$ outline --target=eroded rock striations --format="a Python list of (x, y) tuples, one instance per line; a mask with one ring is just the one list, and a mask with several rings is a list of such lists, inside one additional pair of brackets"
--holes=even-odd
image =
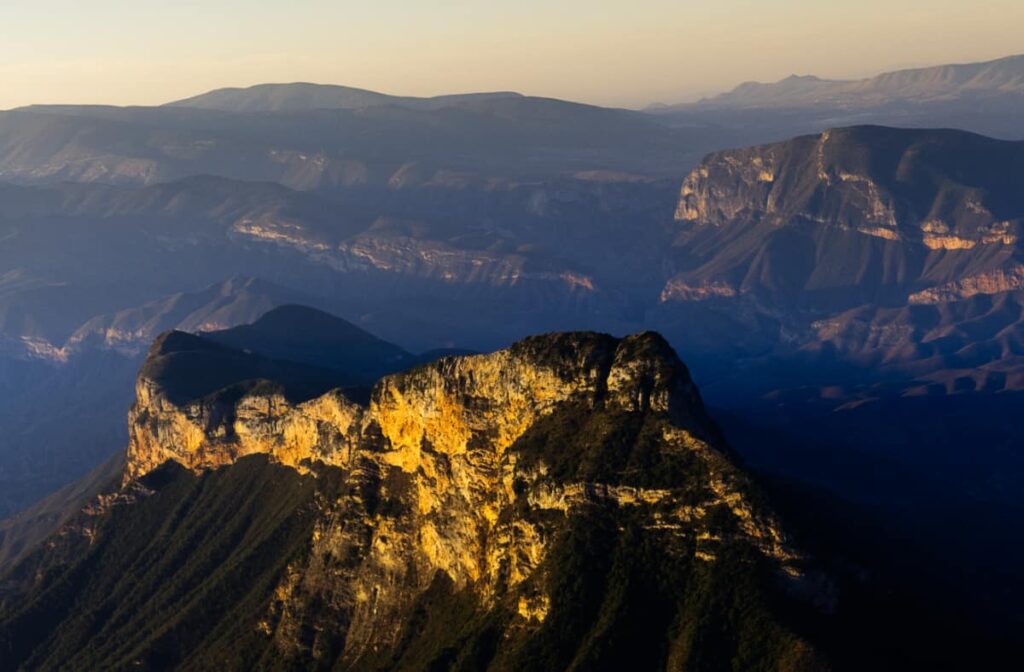
[[(149, 483), (171, 460), (207, 479), (249, 465), (254, 455), (305, 474), (317, 490), (306, 541), (286, 559), (246, 614), (250, 635), (265, 648), (248, 666), (279, 660), (336, 669), (569, 669), (613, 666), (627, 660), (671, 668), (721, 654), (785, 669), (816, 669), (823, 661), (769, 595), (807, 607), (806, 596), (823, 597), (825, 592), (746, 477), (733, 465), (684, 365), (659, 334), (645, 333), (620, 339), (590, 332), (532, 337), (493, 354), (448, 358), (379, 380), (365, 405), (336, 390), (298, 403), (273, 386), (247, 384), (187, 397), (142, 373), (132, 414), (125, 484)], [(166, 356), (168, 337), (152, 355)]]
[[(708, 292), (700, 288), (714, 288), (717, 296), (754, 292), (768, 293), (781, 302), (805, 301), (822, 310), (846, 309), (867, 302), (889, 305), (968, 278), (1011, 274), (1020, 263), (1020, 236), (1024, 215), (1021, 174), (1024, 163), (1024, 143), (995, 140), (957, 131), (895, 129), (867, 126), (836, 129), (775, 144), (711, 154), (682, 184), (675, 217), (682, 227), (675, 246), (691, 255), (686, 268), (666, 284), (661, 301), (702, 300)], [(1004, 291), (992, 283), (977, 282), (973, 292)]]

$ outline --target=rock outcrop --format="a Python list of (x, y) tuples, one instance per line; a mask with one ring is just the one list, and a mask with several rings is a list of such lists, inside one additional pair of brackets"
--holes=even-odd
[(706, 293), (688, 289), (727, 287), (734, 293), (758, 292), (771, 295), (776, 303), (805, 303), (820, 311), (844, 310), (866, 303), (887, 305), (969, 277), (1011, 273), (1019, 264), (1021, 227), (1024, 222), (1021, 171), (1024, 166), (1024, 144), (995, 140), (957, 131), (894, 129), (868, 126), (836, 129), (775, 144), (713, 153), (683, 181), (676, 211), (681, 271), (664, 286), (662, 301), (701, 300)]
[[(704, 225), (727, 226), (740, 222), (767, 221), (779, 226), (801, 221), (845, 228), (891, 240), (909, 240), (931, 249), (970, 249), (979, 245), (1016, 245), (1022, 214), (1020, 203), (1011, 196), (1021, 187), (1016, 171), (1024, 160), (1024, 148), (1018, 143), (1004, 142), (955, 131), (916, 131), (869, 126), (829, 130), (817, 136), (806, 136), (776, 144), (712, 154), (684, 180), (675, 219)], [(954, 173), (951, 163), (958, 160), (978, 165)]]
[(290, 563), (258, 625), (283, 656), (324, 660), (337, 656), (356, 668), (404, 648), (416, 605), (443, 585), (448, 594), (469, 595), (482, 613), (505, 613), (504, 636), (513, 639), (542, 629), (551, 612), (572, 607), (559, 602), (557, 558), (563, 553), (567, 530), (590, 516), (625, 518), (672, 558), (712, 566), (738, 546), (749, 549), (785, 586), (808, 585), (804, 558), (791, 548), (776, 518), (762, 506), (746, 477), (733, 466), (683, 364), (660, 335), (645, 333), (620, 339), (588, 332), (533, 337), (494, 354), (447, 358), (380, 380), (364, 406), (338, 390), (295, 404), (274, 389), (259, 385), (185, 400), (168, 395), (155, 380), (140, 377), (131, 416), (126, 482), (135, 482), (170, 459), (196, 472), (224, 467), (256, 453), (314, 476), (327, 467), (342, 471), (344, 496), (324, 501), (305, 556)]

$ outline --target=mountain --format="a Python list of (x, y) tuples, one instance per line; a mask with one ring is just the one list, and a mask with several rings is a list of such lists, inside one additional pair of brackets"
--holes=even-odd
[[(551, 329), (579, 324), (610, 329), (614, 320), (629, 319), (634, 295), (659, 284), (658, 270), (648, 263), (650, 250), (665, 238), (665, 225), (671, 221), (676, 180), (625, 179), (620, 176), (584, 175), (545, 182), (441, 185), (411, 170), (394, 187), (336, 196), (292, 190), (282, 186), (201, 176), (145, 187), (118, 187), (98, 184), (8, 185), (0, 202), (0, 232), (6, 237), (0, 258), (11, 270), (0, 278), (0, 329), (19, 342), (27, 337), (38, 351), (63, 347), (69, 337), (93, 337), (76, 331), (89, 321), (185, 291), (192, 293), (232, 275), (256, 277), (295, 289), (297, 300), (360, 316), (375, 333), (421, 350), (452, 346), (455, 330), (474, 348), (505, 345), (526, 329)], [(602, 325), (585, 316), (599, 302), (610, 323)], [(125, 347), (143, 348), (139, 340)]]
[(151, 347), (140, 375), (160, 388), (163, 395), (178, 403), (197, 400), (227, 388), (246, 387), (267, 380), (278, 386), (282, 394), (291, 400), (314, 398), (333, 388), (369, 386), (382, 376), (411, 365), (416, 360), (411, 354), (327, 313), (306, 307), (291, 305), (273, 309), (251, 324), (201, 335), (170, 331), (158, 337)]
[[(922, 299), (925, 293), (976, 277), (975, 291), (1010, 289), (1021, 257), (1020, 236), (1024, 213), (1020, 177), (1024, 164), (1024, 143), (1003, 142), (956, 131), (921, 131), (854, 126), (778, 144), (711, 155), (684, 181), (676, 214), (680, 227), (677, 248), (696, 260), (666, 285), (662, 297), (664, 301), (764, 292), (778, 305), (799, 304), (827, 311), (867, 302), (890, 306)], [(979, 282), (994, 273), (1003, 273), (1007, 284)]]
[[(695, 105), (730, 107), (768, 107), (774, 105), (792, 105), (821, 103), (836, 95), (837, 92), (850, 85), (849, 81), (824, 79), (811, 75), (792, 75), (774, 83), (746, 82), (739, 85), (731, 91), (698, 101)], [(685, 105), (663, 107), (657, 110), (660, 114), (684, 108)]]
[(708, 135), (673, 130), (646, 114), (548, 99), (512, 96), (476, 96), (442, 107), (385, 105), (371, 107), (248, 112), (178, 107), (37, 106), (0, 112), (0, 180), (40, 182), (69, 181), (130, 185), (149, 185), (197, 175), (213, 175), (247, 181), (272, 181), (303, 190), (341, 190), (368, 185), (383, 187), (406, 165), (416, 165), (419, 173), (450, 180), (537, 179), (589, 171), (613, 171), (660, 177), (677, 173), (712, 147)]
[(796, 107), (808, 105), (834, 105), (848, 107), (869, 107), (897, 101), (923, 103), (974, 96), (1024, 95), (1024, 55), (1017, 55), (986, 62), (937, 66), (895, 71), (860, 80), (830, 80), (809, 76), (792, 76), (773, 84), (745, 83), (730, 92), (702, 100), (698, 105), (729, 107)]
[[(178, 399), (196, 399), (229, 387), (244, 390), (268, 378), (290, 399), (311, 398), (340, 385), (361, 400), (380, 376), (449, 354), (445, 350), (413, 355), (325, 312), (304, 306), (284, 305), (248, 318), (290, 292), (260, 280), (233, 278), (201, 292), (176, 296), (119, 314), (113, 324), (134, 327), (128, 331), (102, 331), (108, 338), (84, 339), (62, 349), (66, 356), (57, 361), (29, 361), (17, 380), (11, 370), (5, 375), (10, 382), (23, 385), (16, 394), (0, 398), (0, 413), (9, 432), (0, 442), (0, 472), (5, 486), (0, 514), (18, 513), (0, 522), (0, 571), (78, 510), (111, 476), (111, 467), (89, 471), (129, 440), (123, 416), (130, 405), (137, 371), (161, 382), (167, 394)], [(173, 328), (156, 338), (145, 361), (134, 345), (155, 325)], [(195, 335), (181, 331), (225, 323), (228, 328)], [(110, 324), (97, 318), (85, 332), (92, 334), (96, 324)], [(26, 509), (29, 504), (60, 487), (58, 491)]]
[(957, 128), (1007, 139), (1024, 139), (1024, 125), (1020, 121), (1024, 103), (1024, 56), (1012, 56), (982, 63), (956, 64), (896, 71), (860, 80), (833, 80), (794, 75), (774, 83), (747, 82), (728, 92), (690, 104), (651, 107), (648, 112), (679, 128), (703, 128), (733, 135), (742, 144), (758, 144), (841, 126), (871, 124), (925, 128)]
[[(906, 581), (928, 566), (935, 593), (952, 594), (951, 576), (972, 584), (964, 611), (994, 630), (1011, 621), (1021, 592), (1016, 574), (1024, 547), (1004, 542), (1000, 528), (1024, 515), (1019, 489), (1023, 472), (1016, 446), (1021, 428), (1012, 409), (1021, 403), (1023, 376), (1021, 307), (1022, 143), (995, 140), (959, 131), (852, 127), (763, 146), (712, 154), (683, 182), (676, 216), (675, 273), (665, 284), (649, 322), (681, 347), (706, 352), (701, 372), (702, 389), (748, 464), (792, 482), (808, 483), (847, 500), (853, 509), (874, 510), (886, 537), (914, 541), (905, 565), (893, 570)], [(683, 340), (696, 323), (702, 326), (698, 342)]]
[(414, 356), (399, 347), (384, 341), (346, 321), (324, 312), (298, 305), (286, 305), (269, 311), (254, 322), (207, 334), (206, 338), (214, 342), (275, 359), (335, 369), (370, 385), (383, 375), (408, 366), (414, 361)]
[(949, 394), (976, 391), (1024, 390), (1024, 292), (979, 293), (966, 299), (928, 303), (911, 303), (905, 306), (889, 308), (863, 306), (815, 323), (818, 338), (808, 348), (826, 350), (849, 361), (872, 367), (881, 372), (892, 369), (922, 376), (908, 393), (919, 394)]
[[(1021, 227), (1024, 223), (1021, 172), (1024, 167), (1024, 143), (999, 141), (962, 132), (853, 127), (766, 146), (711, 154), (683, 183), (676, 214), (678, 226), (675, 242), (677, 272), (662, 288), (659, 309), (653, 319), (671, 334), (695, 313), (719, 315), (720, 337), (731, 331), (748, 352), (770, 350), (796, 352), (872, 369), (877, 381), (899, 371), (907, 379), (930, 376), (951, 381), (981, 370), (1000, 371), (978, 387), (991, 390), (997, 379), (1017, 390), (1019, 325), (1015, 310), (1022, 266)], [(768, 337), (753, 343), (743, 327)]]
[[(0, 422), (7, 429), (0, 438), (0, 518), (5, 518), (91, 471), (128, 440), (123, 417), (132, 400), (133, 382), (150, 343), (159, 333), (171, 329), (191, 330), (224, 328), (252, 322), (274, 307), (305, 299), (303, 294), (258, 279), (234, 277), (195, 292), (179, 293), (111, 314), (92, 317), (62, 341), (13, 334), (0, 356), (3, 383), (0, 387)], [(39, 295), (28, 294), (24, 300), (40, 300)], [(99, 300), (110, 300), (109, 292)]]
[(808, 641), (800, 624), (829, 592), (723, 446), (684, 367), (663, 339), (652, 333), (617, 339), (589, 332), (533, 337), (495, 354), (447, 359), (380, 380), (365, 406), (337, 391), (294, 405), (267, 388), (183, 402), (149, 373), (164, 351), (158, 343), (139, 379), (124, 486), (86, 510), (55, 542), (22, 561), (5, 579), (0, 623), (0, 648), (14, 665), (46, 670), (68, 659), (99, 666), (262, 668), (285, 666), (345, 669), (564, 669), (575, 661), (592, 668), (611, 668), (627, 660), (653, 668), (675, 661), (713, 670), (723, 657), (756, 666), (785, 662), (785, 669), (821, 669), (823, 653)]
[(510, 92), (476, 93), (457, 95), (445, 95), (428, 98), (393, 96), (345, 86), (304, 83), (265, 84), (242, 88), (224, 88), (166, 104), (170, 107), (183, 107), (236, 112), (286, 112), (325, 109), (360, 109), (386, 105), (417, 110), (433, 110), (449, 107), (457, 107), (465, 103), (513, 98), (522, 98), (521, 94)]
[(206, 331), (219, 331), (240, 325), (250, 324), (277, 307), (304, 299), (301, 294), (259, 279), (236, 276), (195, 293), (179, 293), (111, 314), (98, 316), (86, 322), (73, 333), (62, 348), (73, 353), (89, 346), (109, 348), (129, 354), (136, 354), (145, 349), (160, 333), (173, 329), (191, 332)]

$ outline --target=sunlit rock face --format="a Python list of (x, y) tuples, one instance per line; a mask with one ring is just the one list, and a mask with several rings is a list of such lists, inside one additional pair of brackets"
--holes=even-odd
[[(660, 335), (645, 333), (620, 339), (588, 332), (533, 337), (493, 354), (448, 358), (379, 380), (364, 406), (337, 390), (298, 404), (255, 386), (235, 395), (218, 393), (187, 401), (171, 401), (158, 384), (141, 376), (130, 419), (131, 433), (126, 480), (131, 482), (171, 459), (197, 472), (229, 466), (243, 456), (261, 454), (315, 477), (324, 467), (342, 470), (345, 495), (319, 502), (319, 517), (306, 554), (290, 563), (258, 625), (281, 655), (324, 660), (337, 656), (356, 669), (408, 644), (411, 615), (442, 586), (446, 594), (463, 595), (481, 613), (502, 614), (497, 626), (509, 642), (539, 632), (553, 615), (569, 609), (558, 590), (569, 531), (591, 518), (627, 524), (684, 567), (712, 567), (740, 547), (748, 549), (782, 585), (806, 585), (805, 559), (792, 548), (778, 522), (760, 503), (745, 476), (733, 466), (683, 364)], [(807, 658), (811, 649), (794, 637), (791, 642)]]
[(727, 293), (768, 295), (774, 304), (803, 304), (818, 311), (844, 310), (867, 303), (890, 305), (970, 277), (1007, 274), (1019, 264), (1021, 227), (1024, 220), (1023, 143), (994, 140), (957, 131), (912, 130), (864, 126), (838, 129), (774, 144), (712, 153), (683, 182), (676, 208), (678, 273), (663, 286), (662, 301), (672, 303), (727, 298)]
[(980, 295), (992, 295), (1024, 289), (1024, 266), (1018, 265), (1002, 269), (965, 277), (959, 280), (917, 292), (909, 296), (908, 303), (913, 304), (938, 304), (957, 301)]
[[(956, 132), (899, 130), (876, 127), (855, 127), (828, 131), (816, 136), (807, 136), (776, 144), (712, 154), (683, 181), (675, 219), (710, 226), (727, 226), (742, 222), (767, 222), (777, 226), (806, 222), (838, 227), (893, 241), (907, 240), (932, 250), (967, 250), (979, 245), (1015, 245), (1023, 211), (1010, 192), (1020, 189), (1020, 178), (1012, 174), (1024, 153), (1018, 143), (1008, 143)], [(991, 151), (990, 164), (979, 170), (954, 171), (949, 159), (978, 160), (961, 151), (967, 144)]]
[(140, 379), (136, 387), (136, 401), (129, 415), (130, 442), (125, 477), (128, 481), (145, 474), (171, 459), (191, 469), (199, 470), (227, 465), (246, 455), (267, 454), (283, 464), (296, 467), (313, 460), (339, 466), (347, 465), (351, 454), (350, 440), (359, 434), (353, 431), (365, 411), (339, 393), (331, 393), (304, 403), (292, 405), (278, 392), (248, 393), (240, 398), (205, 398), (179, 406), (169, 401), (151, 381)]

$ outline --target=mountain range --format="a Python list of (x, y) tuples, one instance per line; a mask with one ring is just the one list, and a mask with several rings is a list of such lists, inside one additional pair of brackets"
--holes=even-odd
[[(9, 270), (0, 281), (0, 320), (7, 384), (23, 393), (6, 397), (11, 422), (31, 428), (10, 433), (8, 455), (29, 455), (56, 418), (76, 413), (104, 432), (95, 445), (112, 451), (123, 434), (120, 411), (83, 412), (98, 396), (75, 382), (91, 371), (115, 371), (121, 407), (129, 402), (131, 376), (149, 342), (168, 327), (200, 331), (245, 324), (274, 306), (297, 302), (330, 309), (414, 353), (442, 348), (494, 349), (525, 333), (584, 327), (620, 333), (655, 327), (685, 352), (699, 356), (695, 369), (716, 404), (755, 403), (765, 394), (805, 387), (843, 389), (833, 407), (900, 389), (916, 393), (1019, 390), (1020, 221), (1020, 144), (960, 132), (854, 127), (769, 145), (711, 154), (678, 184), (667, 180), (605, 180), (589, 176), (477, 189), (404, 188), (383, 193), (309, 193), (277, 185), (199, 176), (151, 186), (61, 183), (7, 185), (0, 208), (1, 256)], [(783, 376), (743, 376), (735, 361), (760, 370), (781, 358), (800, 363)], [(822, 385), (814, 369), (834, 360), (846, 367), (838, 385)], [(10, 482), (22, 481), (32, 462), (18, 456)], [(83, 474), (97, 462), (97, 446), (73, 473)], [(863, 387), (871, 376), (889, 386), (872, 391)], [(262, 278), (224, 281), (230, 275)]]
[(476, 93), (460, 95), (446, 95), (426, 98), (388, 95), (367, 90), (343, 86), (306, 83), (265, 84), (244, 88), (225, 88), (170, 103), (166, 106), (238, 112), (290, 112), (323, 109), (363, 109), (372, 107), (389, 106), (424, 111), (464, 107), (522, 98), (522, 94), (510, 92)]
[(702, 100), (697, 105), (729, 107), (795, 107), (807, 105), (833, 105), (857, 108), (871, 107), (890, 102), (906, 102), (925, 103), (973, 96), (1024, 95), (1024, 54), (981, 63), (955, 64), (894, 71), (859, 80), (827, 80), (810, 75), (804, 76), (794, 75), (775, 83), (767, 84), (747, 82), (726, 93)]
[(1024, 129), (1019, 122), (1024, 100), (1024, 56), (1012, 56), (987, 62), (945, 65), (896, 71), (858, 80), (831, 80), (808, 75), (794, 75), (773, 83), (746, 82), (728, 92), (689, 104), (653, 106), (646, 111), (667, 123), (682, 128), (701, 127), (742, 138), (740, 144), (759, 143), (846, 125), (880, 124), (894, 126), (926, 128), (956, 128), (1012, 140), (1024, 139)]
[[(855, 83), (793, 78), (677, 108), (635, 112), (506, 93), (407, 98), (342, 87), (288, 83), (219, 90), (159, 107), (37, 106), (0, 113), (0, 484), (0, 537), (0, 650), (27, 669), (58, 668), (66, 658), (119, 667), (268, 667), (342, 661), (344, 669), (506, 669), (533, 660), (555, 669), (597, 669), (630, 653), (654, 665), (716, 669), (714, 660), (798, 670), (912, 661), (948, 638), (950, 663), (969, 650), (995, 653), (1019, 624), (1021, 546), (1005, 533), (1024, 522), (1021, 400), (1024, 396), (1023, 127), (1018, 57), (990, 63), (901, 72)], [(645, 622), (639, 596), (658, 606)]]
[[(489, 356), (450, 357), (380, 380), (361, 404), (341, 389), (291, 402), (286, 394), (296, 364), (266, 358), (258, 369), (238, 368), (266, 339), (266, 328), (282, 315), (279, 310), (245, 330), (217, 339), (168, 331), (155, 342), (139, 378), (130, 421), (131, 437), (120, 483), (109, 484), (47, 544), (23, 556), (6, 575), (0, 591), (0, 649), (15, 667), (50, 669), (69, 659), (116, 669), (219, 666), (223, 669), (277, 668), (284, 663), (310, 669), (507, 669), (558, 669), (577, 663), (602, 669), (627, 661), (718, 669), (723, 655), (747, 667), (819, 670), (839, 651), (820, 621), (835, 622), (835, 588), (813, 559), (797, 548), (750, 478), (737, 467), (683, 366), (664, 340), (650, 333), (619, 339), (592, 333), (554, 334), (525, 340)], [(333, 319), (306, 309), (287, 308), (317, 322)], [(183, 396), (182, 381), (202, 385)], [(869, 660), (880, 651), (861, 651), (855, 658)], [(224, 337), (246, 349), (225, 348)]]
[(127, 185), (156, 184), (203, 173), (252, 181), (272, 181), (303, 190), (372, 186), (385, 187), (392, 181), (408, 180), (453, 185), (497, 179), (532, 179), (597, 170), (655, 176), (673, 174), (711, 147), (706, 136), (668, 128), (648, 115), (548, 99), (483, 96), (430, 110), (392, 105), (351, 108), (303, 107), (278, 112), (238, 111), (184, 107), (35, 106), (0, 112), (0, 179), (11, 181), (69, 180)]

